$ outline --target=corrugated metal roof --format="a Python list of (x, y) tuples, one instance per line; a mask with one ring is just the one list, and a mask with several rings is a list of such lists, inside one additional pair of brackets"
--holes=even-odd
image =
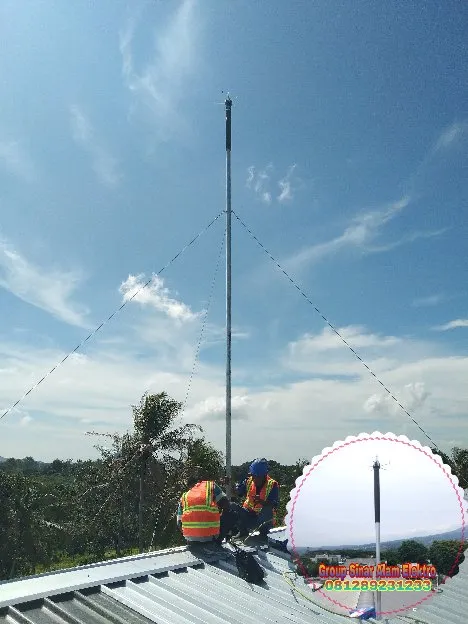
[[(208, 556), (194, 556), (185, 547), (136, 557), (132, 557), (8, 582), (0, 583), (0, 624), (106, 624), (146, 624), (150, 622), (161, 624), (239, 624), (285, 623), (292, 624), (336, 624), (346, 619), (314, 604), (292, 590), (285, 581), (283, 573), (291, 570), (288, 556), (280, 552), (263, 552), (258, 555), (267, 573), (263, 587), (251, 585), (239, 578), (233, 559), (225, 550)], [(314, 593), (299, 579), (300, 591), (314, 599)]]
[(34, 600), (40, 598), (102, 584), (135, 577), (155, 571), (159, 572), (195, 564), (200, 561), (184, 547), (180, 547), (149, 554), (126, 557), (109, 561), (48, 573), (32, 576), (17, 580), (0, 582), (0, 608), (27, 600)]
[[(131, 557), (0, 583), (0, 624), (145, 624), (239, 624), (287, 623), (292, 624), (342, 624), (349, 618), (330, 612), (327, 600), (311, 591), (300, 577), (295, 582), (300, 593), (294, 591), (286, 582), (284, 573), (292, 571), (289, 554), (279, 551), (259, 552), (258, 556), (267, 573), (264, 586), (253, 586), (239, 578), (232, 558), (226, 551), (193, 553), (184, 547)], [(390, 622), (405, 622), (409, 624), (465, 624), (468, 620), (468, 562), (464, 562), (457, 576), (442, 587), (444, 592), (435, 595), (416, 609), (386, 616)]]

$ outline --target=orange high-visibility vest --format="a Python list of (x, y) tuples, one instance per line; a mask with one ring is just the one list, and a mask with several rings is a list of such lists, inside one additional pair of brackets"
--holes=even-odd
[(200, 537), (213, 537), (219, 535), (220, 529), (220, 511), (214, 499), (214, 481), (201, 481), (181, 497), (182, 515), (181, 523), (183, 536), (195, 538)]
[[(246, 484), (246, 498), (242, 506), (246, 509), (253, 511), (258, 514), (261, 510), (263, 506), (256, 504), (254, 500), (257, 493), (256, 487), (252, 477), (248, 477)], [(270, 493), (275, 485), (279, 484), (267, 474), (265, 482), (259, 494), (259, 498), (263, 501), (267, 500)], [(275, 524), (276, 515), (276, 511), (273, 507), (273, 524)]]

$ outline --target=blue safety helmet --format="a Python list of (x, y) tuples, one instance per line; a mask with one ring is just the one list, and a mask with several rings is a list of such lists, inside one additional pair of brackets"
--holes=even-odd
[(255, 459), (250, 466), (249, 471), (252, 476), (262, 477), (267, 475), (269, 470), (268, 461), (264, 458), (259, 459)]

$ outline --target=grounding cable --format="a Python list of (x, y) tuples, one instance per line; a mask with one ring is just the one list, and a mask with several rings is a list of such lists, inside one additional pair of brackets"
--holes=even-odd
[[(209, 313), (213, 299), (214, 289), (218, 273), (225, 242), (225, 236), (223, 232), (223, 235), (216, 263), (214, 273), (209, 292), (208, 300), (204, 315), (197, 345), (195, 353), (194, 360), (180, 416), (183, 416), (187, 407), (190, 392), (193, 380), (199, 359), (199, 354), (204, 334)], [(153, 546), (154, 538), (159, 522), (159, 517), (162, 507), (163, 499), (161, 496), (160, 502), (155, 511), (156, 522), (153, 532), (150, 547), (150, 551)], [(166, 471), (166, 475), (163, 489), (163, 493), (166, 489), (169, 477), (169, 471)], [(166, 527), (162, 530), (164, 531)]]
[(232, 213), (250, 235), (288, 280), (298, 291), (302, 296), (313, 308), (335, 334), (374, 378), (384, 390), (395, 402), (412, 421), (430, 442), (439, 453), (441, 452), (437, 445), (432, 439), (388, 388), (365, 362), (357, 352), (346, 340), (335, 327), (310, 299), (309, 297), (298, 284), (286, 271), (266, 248), (233, 209)]
[(0, 418), (2, 419), (17, 406), (49, 376), (58, 368), (70, 357), (75, 353), (111, 320), (115, 316), (131, 301), (153, 281), (154, 277), (159, 275), (166, 269), (180, 256), (217, 221), (224, 213), (225, 213), (224, 209), (202, 230), (188, 243), (168, 262), (162, 268), (159, 272), (154, 275), (130, 297), (124, 301), (118, 309), (117, 309), (81, 342), (36, 383), (18, 400), (10, 407), (4, 411)]
[(316, 602), (309, 596), (304, 592), (299, 589), (294, 581), (289, 578), (289, 575), (293, 575), (297, 576), (297, 573), (290, 571), (286, 571), (282, 573), (282, 576), (285, 581), (290, 587), (292, 591), (296, 593), (309, 602), (320, 609), (332, 614), (335, 616), (340, 617), (349, 621), (349, 617), (347, 615), (339, 614), (323, 605)]

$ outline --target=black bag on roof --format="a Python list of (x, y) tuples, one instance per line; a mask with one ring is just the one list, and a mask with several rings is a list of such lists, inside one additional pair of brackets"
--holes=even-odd
[(240, 577), (250, 583), (259, 584), (264, 580), (265, 572), (261, 565), (257, 561), (251, 552), (239, 549), (236, 549), (235, 558), (237, 569)]

